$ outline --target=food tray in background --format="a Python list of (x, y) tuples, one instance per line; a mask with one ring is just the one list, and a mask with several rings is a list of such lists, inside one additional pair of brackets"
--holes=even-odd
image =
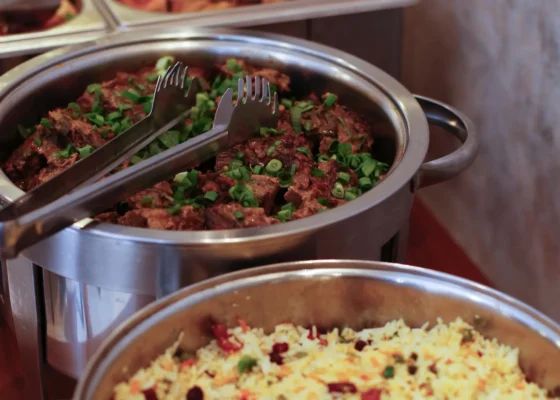
[[(53, 28), (34, 32), (0, 36), (0, 73), (19, 63), (20, 56), (35, 55), (57, 47), (61, 47), (94, 39), (104, 35), (109, 31), (110, 27), (108, 23), (97, 8), (93, 0), (79, 0), (80, 11), (79, 14), (71, 20)], [(11, 58), (16, 58), (13, 60), (8, 60)]]
[(245, 27), (327, 17), (349, 14), (355, 14), (389, 8), (403, 7), (417, 3), (419, 0), (289, 0), (277, 3), (249, 5), (226, 9), (186, 13), (149, 12), (129, 7), (114, 0), (97, 0), (108, 9), (122, 28), (142, 27), (148, 25), (168, 24), (172, 22), (185, 22), (190, 27), (210, 27), (214, 26), (229, 27)]

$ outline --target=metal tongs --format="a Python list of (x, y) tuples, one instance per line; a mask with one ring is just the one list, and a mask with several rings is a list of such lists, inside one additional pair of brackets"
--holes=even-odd
[[(43, 202), (40, 207), (17, 205), (10, 210), (11, 204), (0, 212), (0, 258), (14, 258), (24, 249), (87, 217), (100, 213), (117, 203), (143, 190), (184, 170), (195, 163), (204, 161), (215, 156), (220, 152), (249, 139), (262, 127), (274, 127), (278, 118), (278, 103), (277, 94), (272, 95), (269, 83), (265, 79), (248, 77), (238, 81), (237, 102), (233, 105), (233, 91), (229, 88), (223, 95), (217, 109), (212, 130), (207, 132), (92, 184), (78, 189), (53, 201)], [(61, 173), (85, 182), (90, 182), (93, 175), (99, 177), (102, 173), (90, 174), (86, 170), (69, 172), (112, 143), (115, 139), (88, 157)], [(146, 144), (143, 140), (142, 145), (134, 146), (134, 150), (119, 154), (114, 150), (105, 154), (111, 160), (104, 159), (105, 165), (118, 165)], [(169, 69), (166, 77), (157, 86), (164, 89), (170, 85), (182, 88), (186, 72), (181, 80), (178, 74), (172, 75)], [(160, 133), (172, 127), (178, 122), (179, 116), (157, 131)], [(41, 188), (53, 181), (56, 177), (33, 190), (33, 192), (48, 191)], [(152, 111), (157, 109), (158, 96), (156, 94)], [(7, 215), (12, 215), (11, 219), (4, 220), (4, 210)], [(187, 96), (192, 95), (193, 80)], [(27, 213), (21, 214), (18, 210), (24, 209)], [(177, 66), (170, 70), (176, 70)]]

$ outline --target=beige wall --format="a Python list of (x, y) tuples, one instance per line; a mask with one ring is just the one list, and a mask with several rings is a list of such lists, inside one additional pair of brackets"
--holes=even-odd
[(560, 0), (423, 0), (421, 5), (405, 10), (402, 67), (403, 81), (412, 91), (440, 99), (459, 108), (472, 118), (481, 133), (481, 147), (479, 157), (469, 171), (453, 181), (423, 191), (422, 197), (487, 276), (502, 289), (539, 308), (560, 321)]

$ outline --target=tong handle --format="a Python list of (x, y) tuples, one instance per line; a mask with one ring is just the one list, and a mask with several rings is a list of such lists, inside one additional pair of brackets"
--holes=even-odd
[(146, 188), (182, 171), (194, 163), (208, 159), (218, 154), (220, 150), (229, 146), (228, 139), (227, 125), (218, 125), (213, 129), (201, 135), (191, 139), (146, 160), (88, 186), (83, 187), (44, 206), (18, 218), (0, 223), (0, 258), (14, 258), (23, 250), (80, 220), (103, 211), (112, 206), (117, 202), (127, 198)]

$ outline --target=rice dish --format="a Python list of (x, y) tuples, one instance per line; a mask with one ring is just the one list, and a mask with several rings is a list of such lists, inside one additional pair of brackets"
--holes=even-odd
[(449, 324), (440, 321), (431, 328), (426, 324), (420, 328), (410, 328), (401, 320), (393, 321), (380, 328), (365, 329), (357, 332), (349, 328), (335, 329), (325, 334), (319, 333), (315, 327), (309, 329), (291, 324), (277, 324), (273, 333), (267, 335), (260, 328), (250, 328), (241, 319), (237, 327), (228, 329), (223, 325), (215, 325), (213, 329), (216, 339), (193, 354), (181, 351), (177, 342), (147, 368), (139, 370), (129, 381), (118, 384), (114, 390), (114, 400), (197, 399), (279, 400), (292, 399), (359, 399), (363, 400), (416, 399), (553, 399), (552, 395), (534, 383), (529, 383), (519, 365), (518, 350), (501, 344), (496, 339), (487, 339), (460, 318)]

